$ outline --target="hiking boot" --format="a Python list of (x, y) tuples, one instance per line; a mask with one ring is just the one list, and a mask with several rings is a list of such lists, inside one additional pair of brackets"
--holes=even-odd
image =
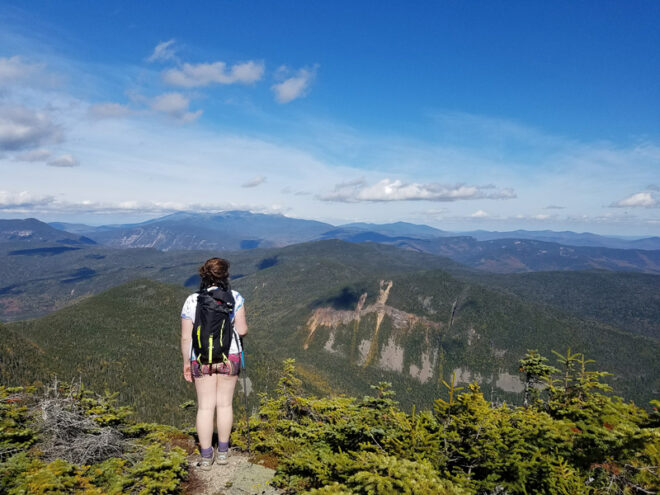
[(224, 465), (228, 464), (228, 451), (218, 451), (217, 454), (217, 463), (220, 465)]
[(210, 457), (201, 457), (200, 461), (197, 464), (198, 469), (205, 471), (207, 471), (211, 470), (212, 465), (214, 461), (214, 457), (213, 455)]

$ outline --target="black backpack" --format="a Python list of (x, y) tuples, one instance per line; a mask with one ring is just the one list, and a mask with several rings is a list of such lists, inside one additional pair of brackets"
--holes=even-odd
[(211, 291), (205, 289), (198, 291), (197, 305), (192, 337), (193, 347), (197, 361), (201, 364), (212, 364), (226, 362), (234, 333), (231, 319), (235, 302), (231, 289), (226, 290), (219, 288)]

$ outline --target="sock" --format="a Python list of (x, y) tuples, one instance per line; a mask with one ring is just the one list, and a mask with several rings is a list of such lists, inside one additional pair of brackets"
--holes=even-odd
[(227, 452), (228, 450), (228, 448), (229, 442), (220, 442), (219, 440), (218, 447), (218, 451), (221, 452)]
[(201, 456), (207, 458), (209, 458), (213, 456), (213, 447), (211, 446), (207, 448), (202, 448), (200, 447)]

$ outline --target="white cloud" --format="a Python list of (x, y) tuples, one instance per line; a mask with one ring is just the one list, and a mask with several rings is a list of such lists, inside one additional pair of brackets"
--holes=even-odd
[(103, 103), (92, 105), (89, 109), (89, 115), (93, 118), (99, 119), (108, 118), (117, 118), (126, 116), (130, 114), (131, 110), (128, 106), (117, 103)]
[(170, 39), (170, 40), (157, 44), (151, 56), (146, 59), (148, 63), (149, 62), (176, 60), (175, 51), (173, 45), (175, 41), (174, 39)]
[(31, 162), (44, 161), (48, 160), (51, 156), (51, 152), (46, 149), (37, 149), (29, 151), (20, 154), (16, 156), (16, 159), (20, 161)]
[(185, 122), (190, 122), (195, 120), (203, 114), (201, 109), (191, 113), (189, 110), (190, 99), (180, 93), (172, 92), (174, 93), (165, 93), (155, 98), (149, 103), (152, 110), (168, 115), (173, 118)]
[(78, 160), (71, 154), (62, 154), (62, 155), (55, 157), (47, 162), (47, 165), (54, 167), (60, 167), (64, 168), (77, 167), (79, 164)]
[(326, 201), (346, 202), (350, 203), (359, 202), (410, 201), (420, 200), (448, 202), (452, 201), (476, 199), (510, 199), (516, 197), (514, 190), (507, 188), (498, 190), (491, 186), (474, 186), (462, 184), (451, 186), (434, 183), (425, 184), (413, 183), (405, 183), (400, 180), (384, 179), (372, 185), (368, 185), (362, 180), (342, 183), (337, 185), (333, 192), (320, 196), (319, 199)]
[(247, 188), (252, 188), (258, 186), (266, 181), (266, 177), (262, 176), (257, 176), (240, 185), (242, 186), (240, 187)]
[(633, 194), (630, 196), (612, 204), (611, 207), (655, 207), (659, 205), (658, 201), (651, 192), (646, 191)]
[[(316, 74), (317, 65), (310, 69), (302, 68), (297, 71), (294, 76), (287, 78), (271, 87), (275, 94), (275, 97), (278, 102), (284, 104), (306, 95)], [(280, 67), (277, 72), (282, 75), (288, 71), (287, 67)]]
[(229, 68), (225, 62), (218, 61), (213, 63), (207, 63), (193, 64), (185, 63), (179, 68), (174, 68), (164, 71), (162, 75), (165, 82), (171, 85), (189, 88), (207, 86), (213, 84), (251, 84), (261, 79), (264, 72), (264, 66), (263, 62), (248, 61), (236, 64)]
[(483, 210), (480, 209), (469, 216), (472, 218), (486, 218), (490, 216), (488, 213)]
[(61, 133), (59, 127), (53, 123), (45, 113), (36, 111), (23, 106), (16, 106), (12, 107), (0, 107), (0, 150), (17, 150), (35, 147), (47, 143), (57, 141), (61, 139)]
[(17, 56), (5, 58), (0, 57), (0, 84), (6, 83), (10, 83), (22, 80), (34, 74), (40, 70), (42, 66), (37, 64), (30, 64), (24, 63), (21, 57)]
[(273, 204), (269, 206), (260, 206), (227, 202), (223, 203), (205, 202), (189, 203), (169, 201), (144, 201), (134, 200), (112, 201), (95, 201), (87, 199), (70, 201), (57, 198), (51, 195), (34, 194), (27, 191), (16, 193), (0, 190), (0, 211), (10, 213), (59, 213), (68, 214), (79, 213), (102, 214), (114, 214), (145, 213), (155, 215), (161, 215), (181, 211), (210, 213), (231, 210), (239, 210), (250, 211), (254, 213), (283, 213), (289, 209), (278, 204)]
[(0, 210), (5, 210), (15, 208), (20, 208), (40, 206), (45, 206), (50, 204), (55, 200), (53, 196), (47, 195), (38, 195), (32, 194), (27, 191), (23, 191), (18, 193), (14, 193), (9, 191), (0, 190)]

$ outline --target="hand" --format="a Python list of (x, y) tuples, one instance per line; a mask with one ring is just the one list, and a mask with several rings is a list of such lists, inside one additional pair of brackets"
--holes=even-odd
[(189, 361), (183, 363), (183, 373), (184, 379), (188, 382), (192, 382), (193, 380), (192, 379), (191, 366)]

